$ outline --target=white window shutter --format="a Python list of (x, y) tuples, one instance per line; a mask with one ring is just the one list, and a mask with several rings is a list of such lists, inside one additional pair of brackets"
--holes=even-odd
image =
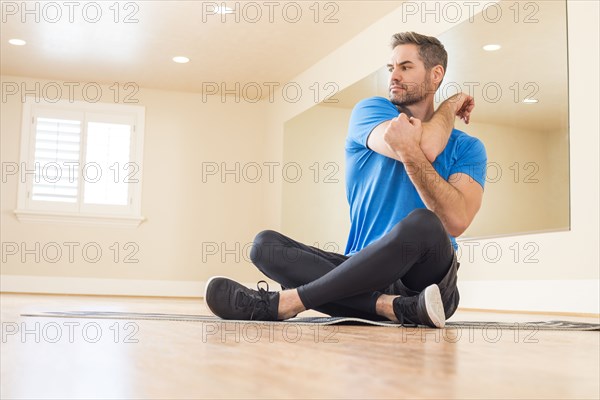
[(78, 198), (78, 188), (81, 134), (81, 121), (38, 117), (35, 124), (35, 144), (34, 159), (35, 177), (32, 184), (31, 193), (31, 199), (35, 201), (46, 201), (76, 203)]

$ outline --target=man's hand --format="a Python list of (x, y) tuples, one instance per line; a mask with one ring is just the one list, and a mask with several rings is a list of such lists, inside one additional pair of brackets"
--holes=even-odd
[(397, 155), (398, 159), (403, 163), (409, 153), (420, 149), (420, 144), (423, 131), (422, 125), (419, 119), (412, 117), (409, 118), (406, 114), (402, 113), (396, 118), (392, 119), (383, 134), (384, 141), (392, 152)]
[(474, 98), (466, 93), (459, 93), (446, 100), (453, 108), (454, 114), (457, 116), (467, 124), (469, 123), (470, 119), (470, 115), (475, 106)]

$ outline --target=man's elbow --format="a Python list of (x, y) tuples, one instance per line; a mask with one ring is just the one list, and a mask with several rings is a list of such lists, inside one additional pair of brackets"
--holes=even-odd
[(470, 224), (469, 223), (466, 219), (462, 219), (462, 220), (453, 221), (453, 222), (447, 229), (449, 234), (454, 237), (458, 237), (464, 233)]
[(436, 147), (432, 145), (428, 142), (422, 142), (420, 146), (422, 151), (424, 155), (430, 163), (433, 163), (437, 157), (440, 153)]
[(438, 156), (443, 150), (440, 145), (440, 144), (429, 138), (423, 139), (420, 143), (420, 147), (423, 153), (429, 162), (433, 163)]

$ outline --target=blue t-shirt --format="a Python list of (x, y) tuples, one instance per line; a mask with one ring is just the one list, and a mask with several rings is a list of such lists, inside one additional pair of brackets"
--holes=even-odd
[[(370, 150), (367, 146), (367, 139), (372, 130), (381, 123), (397, 117), (399, 112), (395, 105), (383, 97), (372, 97), (359, 102), (352, 111), (345, 148), (346, 156), (346, 187), (347, 197), (350, 207), (351, 227), (345, 253), (352, 255), (383, 236), (412, 211), (419, 208), (426, 208), (417, 191), (406, 172), (403, 163)], [(445, 148), (432, 164), (440, 176), (447, 181), (452, 174), (465, 173), (484, 187), (487, 157), (484, 146), (480, 140), (454, 128)], [(453, 247), (458, 248), (454, 237), (450, 236)]]

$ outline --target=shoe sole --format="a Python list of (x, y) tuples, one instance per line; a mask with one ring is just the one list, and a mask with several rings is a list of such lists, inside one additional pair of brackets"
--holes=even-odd
[(216, 316), (218, 316), (210, 306), (210, 305), (207, 300), (208, 296), (208, 292), (211, 282), (216, 279), (222, 278), (226, 279), (230, 279), (230, 278), (223, 276), (213, 276), (206, 282), (204, 292), (204, 301), (206, 305), (212, 313)]
[(424, 292), (426, 310), (429, 318), (433, 324), (437, 328), (444, 328), (446, 320), (440, 291), (438, 286), (434, 284), (427, 287)]

